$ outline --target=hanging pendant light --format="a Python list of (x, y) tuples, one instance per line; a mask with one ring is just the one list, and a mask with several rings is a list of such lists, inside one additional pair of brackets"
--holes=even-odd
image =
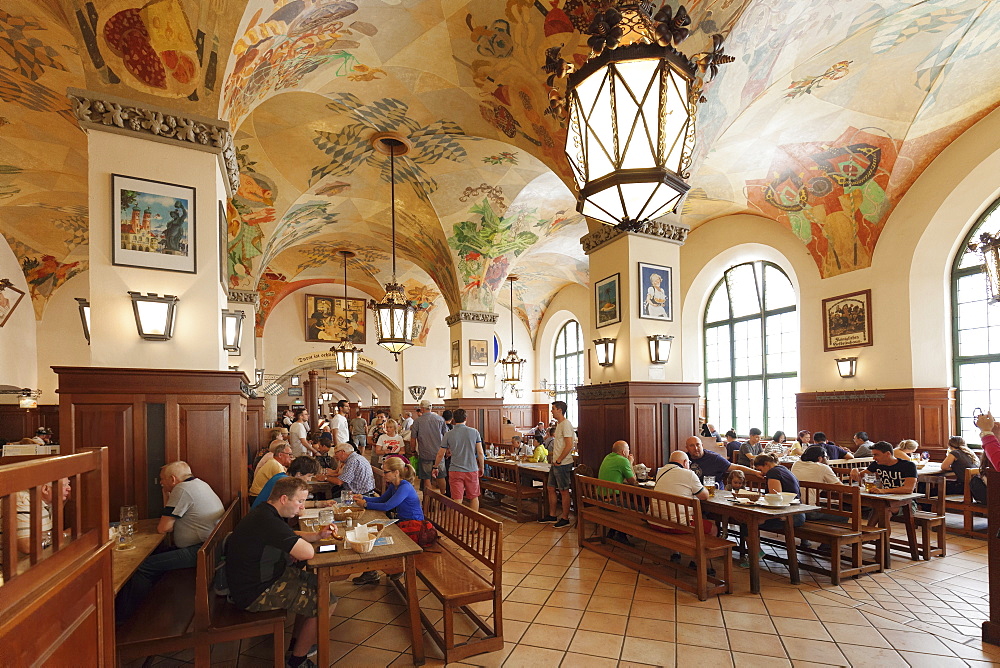
[(390, 180), (392, 247), (392, 281), (385, 286), (386, 292), (382, 300), (378, 302), (372, 301), (370, 306), (376, 313), (375, 324), (378, 344), (393, 354), (397, 362), (400, 353), (413, 345), (415, 314), (415, 308), (406, 298), (403, 286), (396, 282), (396, 224), (394, 187), (395, 183), (394, 160), (396, 155), (403, 155), (409, 151), (410, 145), (395, 133), (376, 133), (372, 139), (372, 145), (377, 151), (390, 156)]
[[(350, 378), (356, 374), (358, 369), (358, 360), (362, 349), (355, 346), (347, 339), (346, 321), (340, 345), (330, 348), (335, 353), (336, 363), (336, 373), (342, 376), (349, 382)], [(347, 302), (347, 267), (348, 259), (354, 257), (355, 253), (342, 249), (339, 253), (344, 258), (344, 292), (345, 306)]]
[(511, 334), (510, 343), (511, 347), (506, 356), (501, 362), (503, 369), (503, 382), (510, 383), (516, 383), (521, 381), (522, 369), (525, 361), (519, 357), (513, 343), (514, 333), (514, 282), (518, 280), (517, 276), (511, 275), (507, 277), (510, 283), (510, 300), (511, 324), (510, 328)]

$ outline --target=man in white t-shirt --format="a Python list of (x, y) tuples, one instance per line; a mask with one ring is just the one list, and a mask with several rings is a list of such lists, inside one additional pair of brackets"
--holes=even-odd
[(303, 408), (295, 417), (294, 421), (289, 429), (289, 444), (292, 450), (292, 456), (296, 457), (314, 454), (313, 448), (308, 441), (308, 427), (306, 421), (308, 417), (308, 411)]
[[(685, 451), (675, 451), (670, 454), (669, 462), (659, 469), (656, 476), (654, 491), (684, 497), (693, 497), (703, 500), (707, 499), (709, 494), (696, 473), (690, 469), (690, 459)], [(666, 503), (655, 499), (650, 506), (649, 514), (653, 517), (659, 517), (675, 522), (679, 521)], [(650, 524), (662, 528), (668, 528), (650, 519)]]
[(557, 508), (557, 491), (561, 501), (561, 518), (551, 514), (538, 520), (544, 523), (555, 522), (555, 528), (564, 528), (570, 525), (568, 518), (571, 498), (570, 494), (573, 472), (573, 453), (576, 441), (575, 429), (566, 416), (567, 404), (562, 401), (554, 401), (552, 405), (552, 415), (557, 421), (551, 453), (552, 457), (552, 464), (548, 478), (548, 498), (550, 513), (555, 512)]
[(331, 430), (334, 436), (334, 443), (351, 443), (348, 421), (346, 415), (348, 408), (348, 402), (345, 400), (338, 401), (336, 412), (330, 422)]

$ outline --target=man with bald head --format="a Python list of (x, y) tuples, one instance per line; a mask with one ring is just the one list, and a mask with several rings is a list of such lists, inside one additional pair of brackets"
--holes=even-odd
[[(690, 469), (690, 459), (687, 453), (680, 451), (675, 451), (670, 454), (669, 462), (660, 468), (657, 472), (654, 491), (684, 497), (706, 500), (710, 495), (696, 473)], [(678, 530), (651, 518), (659, 518), (676, 523), (688, 523), (685, 518), (677, 517), (673, 507), (660, 500), (652, 500), (649, 511), (651, 517), (648, 521), (652, 527), (665, 532), (677, 532)], [(702, 518), (702, 530), (707, 535), (715, 535), (717, 531), (714, 521)], [(680, 558), (679, 554), (671, 555), (671, 561), (677, 562)], [(715, 575), (714, 568), (708, 567), (708, 574)], [(718, 455), (714, 455), (724, 462), (727, 460)], [(693, 567), (695, 562), (692, 561), (689, 566)]]
[(755, 469), (729, 462), (728, 460), (715, 452), (705, 451), (701, 439), (697, 436), (691, 436), (685, 442), (685, 449), (690, 461), (689, 465), (692, 472), (697, 476), (700, 481), (706, 476), (714, 476), (718, 485), (722, 482), (725, 476), (731, 470), (742, 470), (745, 474), (760, 477)]
[[(620, 439), (612, 445), (612, 450), (603, 460), (599, 470), (598, 478), (612, 483), (632, 485), (638, 485), (632, 466), (633, 462), (628, 443)], [(609, 538), (625, 544), (630, 544), (626, 533), (611, 529), (608, 533)], [(613, 503), (618, 503), (618, 491), (607, 488), (602, 488), (602, 492), (607, 495), (607, 499)]]

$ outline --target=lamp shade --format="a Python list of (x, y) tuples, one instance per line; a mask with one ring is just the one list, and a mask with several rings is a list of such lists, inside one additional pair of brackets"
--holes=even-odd
[(649, 350), (650, 360), (652, 364), (663, 364), (668, 363), (672, 346), (673, 336), (659, 335), (651, 335), (647, 337)]
[(91, 341), (90, 328), (90, 322), (91, 308), (89, 300), (82, 298), (75, 298), (78, 303), (78, 307), (84, 334), (88, 344), (89, 345)]
[(265, 370), (260, 368), (254, 370), (254, 388), (258, 387), (262, 385), (264, 378)]
[(413, 345), (413, 334), (415, 318), (415, 307), (406, 299), (403, 286), (397, 283), (388, 283), (386, 287), (386, 293), (381, 301), (372, 303), (371, 307), (375, 312), (375, 320), (377, 343), (390, 352), (398, 359), (397, 355)]
[(472, 375), (474, 387), (477, 389), (482, 389), (485, 387), (486, 379), (486, 373), (473, 373)]
[(838, 358), (835, 360), (840, 377), (845, 378), (850, 378), (856, 375), (858, 357), (846, 357), (844, 358)]
[(458, 390), (459, 378), (458, 374), (448, 374), (450, 388), (453, 390)]
[(352, 344), (352, 343), (344, 338), (338, 346), (331, 348), (331, 351), (335, 353), (336, 373), (348, 380), (358, 372), (358, 362), (361, 350)]
[(603, 338), (594, 340), (598, 364), (604, 367), (609, 367), (614, 365), (616, 342), (616, 338)]
[(327, 402), (331, 401), (333, 397), (333, 393), (328, 391), (326, 391), (321, 393), (321, 397), (323, 402)]
[(148, 340), (166, 341), (172, 339), (176, 318), (176, 306), (179, 300), (176, 296), (170, 295), (159, 296), (153, 292), (143, 296), (141, 293), (129, 291), (128, 293), (131, 299), (138, 333), (143, 339)]
[(443, 398), (445, 397), (446, 389), (445, 387), (436, 387), (435, 389), (437, 398)]
[(238, 355), (240, 352), (240, 346), (242, 327), (242, 323), (245, 317), (245, 312), (241, 310), (222, 310), (222, 324), (223, 348), (232, 355)]

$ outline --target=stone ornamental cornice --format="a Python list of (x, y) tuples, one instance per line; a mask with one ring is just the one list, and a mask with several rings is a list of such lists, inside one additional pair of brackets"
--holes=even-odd
[(646, 221), (638, 231), (628, 232), (614, 226), (602, 224), (598, 229), (582, 237), (581, 242), (584, 252), (588, 255), (607, 244), (623, 235), (630, 234), (652, 238), (683, 246), (690, 231), (690, 227), (679, 223), (670, 223), (662, 221)]
[(218, 119), (211, 119), (151, 105), (143, 105), (135, 101), (104, 94), (68, 87), (67, 94), (72, 104), (74, 116), (84, 130), (97, 129), (215, 153), (219, 156), (220, 164), (227, 176), (226, 181), (228, 196), (233, 196), (239, 188), (239, 170), (234, 146), (228, 122)]
[(257, 309), (259, 306), (259, 301), (260, 297), (258, 292), (250, 290), (242, 290), (230, 288), (227, 291), (228, 302), (248, 304), (252, 305)]
[(581, 386), (577, 388), (577, 399), (613, 399), (625, 397), (628, 389), (622, 385), (592, 385), (590, 386)]
[(494, 313), (470, 311), (461, 310), (457, 313), (446, 317), (446, 322), (449, 327), (461, 322), (474, 322), (490, 324), (495, 324), (499, 318), (498, 314)]

